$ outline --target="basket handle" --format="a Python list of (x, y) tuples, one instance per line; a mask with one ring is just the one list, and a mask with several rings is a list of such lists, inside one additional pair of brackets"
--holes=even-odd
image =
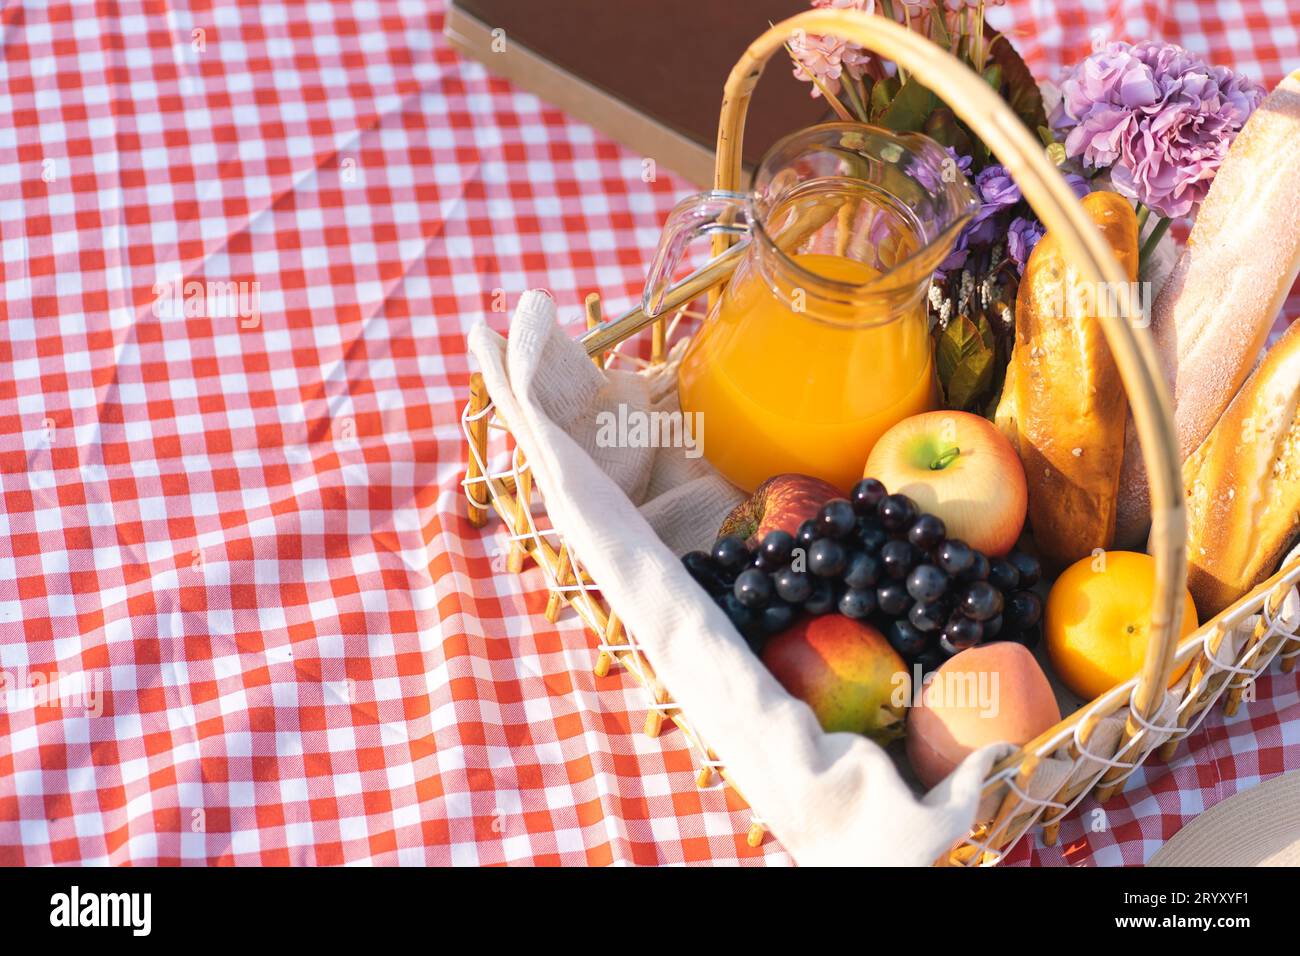
[[(1016, 182), (1035, 213), (1061, 244), (1066, 257), (1078, 266), (1085, 281), (1104, 282), (1111, 289), (1129, 289), (1128, 279), (1106, 242), (1042, 148), (1014, 112), (982, 78), (934, 42), (882, 16), (853, 10), (813, 9), (773, 25), (748, 47), (726, 80), (718, 134), (714, 188), (735, 191), (741, 175), (743, 126), (751, 96), (766, 63), (790, 38), (803, 34), (833, 35), (891, 59), (935, 93), (986, 143)], [(1187, 570), (1186, 522), (1171, 399), (1158, 365), (1150, 331), (1131, 320), (1141, 312), (1130, 296), (1097, 295), (1100, 324), (1129, 399), (1149, 479), (1153, 508), (1152, 546), (1156, 587), (1147, 653), (1134, 697), (1134, 708), (1148, 721), (1162, 702), (1171, 675), (1180, 627)], [(723, 233), (714, 236), (714, 255), (720, 254), (733, 240)], [(1129, 717), (1128, 735), (1136, 733), (1140, 725)]]

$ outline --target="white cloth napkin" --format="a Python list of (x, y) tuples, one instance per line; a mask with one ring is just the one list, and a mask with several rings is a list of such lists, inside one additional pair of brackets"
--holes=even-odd
[(555, 304), (545, 293), (533, 291), (522, 296), (507, 341), (480, 324), (468, 338), (491, 397), (530, 464), (550, 516), (648, 656), (659, 678), (718, 756), (754, 810), (801, 865), (929, 865), (967, 833), (974, 820), (984, 779), (994, 761), (1012, 752), (1009, 746), (991, 746), (976, 752), (922, 800), (915, 797), (882, 747), (858, 735), (822, 732), (810, 708), (788, 694), (753, 655), (725, 617), (681, 567), (677, 554), (710, 544), (724, 515), (742, 497), (700, 457), (690, 457), (685, 448), (606, 448), (598, 439), (597, 413), (624, 406), (637, 411), (676, 409), (674, 365), (648, 375), (598, 370), (574, 340), (557, 326)]

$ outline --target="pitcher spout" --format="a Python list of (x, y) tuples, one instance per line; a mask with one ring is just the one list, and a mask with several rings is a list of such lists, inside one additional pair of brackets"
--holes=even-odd
[(956, 156), (923, 134), (901, 134), (860, 123), (826, 123), (792, 135), (776, 143), (756, 175), (753, 193), (753, 231), (758, 241), (787, 258), (818, 252), (847, 256), (871, 266), (878, 275), (869, 283), (856, 289), (857, 295), (924, 291), (935, 271), (954, 249), (959, 237), (981, 205)]

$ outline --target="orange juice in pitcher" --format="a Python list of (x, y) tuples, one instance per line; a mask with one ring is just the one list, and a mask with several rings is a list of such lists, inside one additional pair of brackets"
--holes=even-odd
[(682, 410), (703, 414), (703, 454), (723, 475), (746, 491), (782, 471), (811, 474), (847, 490), (860, 476), (869, 451), (881, 434), (903, 418), (936, 407), (938, 399), (925, 299), (933, 273), (978, 205), (971, 188), (945, 150), (924, 136), (896, 134), (857, 124), (833, 123), (803, 131), (780, 141), (760, 164), (752, 194), (711, 192), (685, 201), (673, 212), (646, 290), (649, 302), (691, 236), (717, 231), (747, 234), (749, 247), (682, 358), (678, 381)]

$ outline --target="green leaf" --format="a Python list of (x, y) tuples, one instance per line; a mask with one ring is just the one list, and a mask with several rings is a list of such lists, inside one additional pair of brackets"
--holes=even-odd
[(879, 120), (882, 125), (897, 132), (917, 132), (923, 129), (927, 121), (940, 104), (938, 96), (915, 80), (908, 80), (901, 88)]
[(1001, 90), (1003, 76), (1001, 68), (997, 63), (992, 63), (984, 70), (983, 77), (993, 90), (997, 91)]
[(870, 115), (862, 99), (857, 82), (850, 77), (846, 76), (841, 88), (844, 93), (853, 114), (861, 123), (869, 123)]
[(1040, 90), (1031, 72), (1008, 38), (991, 27), (985, 25), (986, 41), (991, 61), (999, 67), (1003, 80), (1002, 96), (1031, 131), (1048, 125)]
[(995, 419), (996, 413), (1001, 401), (1002, 384), (998, 388), (993, 390), (989, 398), (982, 408), (981, 413), (984, 417), (992, 421)]
[(1056, 141), (1055, 136), (1051, 129), (1046, 126), (1038, 126), (1037, 131), (1038, 135), (1044, 147), (1052, 146)]
[(941, 5), (937, 5), (931, 8), (931, 40), (945, 49), (950, 49), (951, 39), (946, 27), (941, 10)]
[(951, 147), (960, 155), (970, 156), (973, 152), (973, 137), (969, 132), (957, 119), (954, 113), (947, 106), (940, 106), (931, 114), (922, 131), (941, 145)]
[(996, 349), (996, 336), (989, 322), (985, 313), (981, 311), (976, 315), (976, 326), (985, 347), (992, 351)]
[(995, 350), (985, 336), (993, 334), (986, 321), (983, 330), (967, 316), (959, 314), (953, 317), (939, 334), (936, 346), (936, 366), (947, 404), (950, 409), (967, 410), (991, 384), (994, 371)]
[(899, 82), (896, 77), (891, 76), (876, 82), (871, 89), (869, 100), (869, 110), (873, 121), (877, 121), (888, 109), (899, 88)]

